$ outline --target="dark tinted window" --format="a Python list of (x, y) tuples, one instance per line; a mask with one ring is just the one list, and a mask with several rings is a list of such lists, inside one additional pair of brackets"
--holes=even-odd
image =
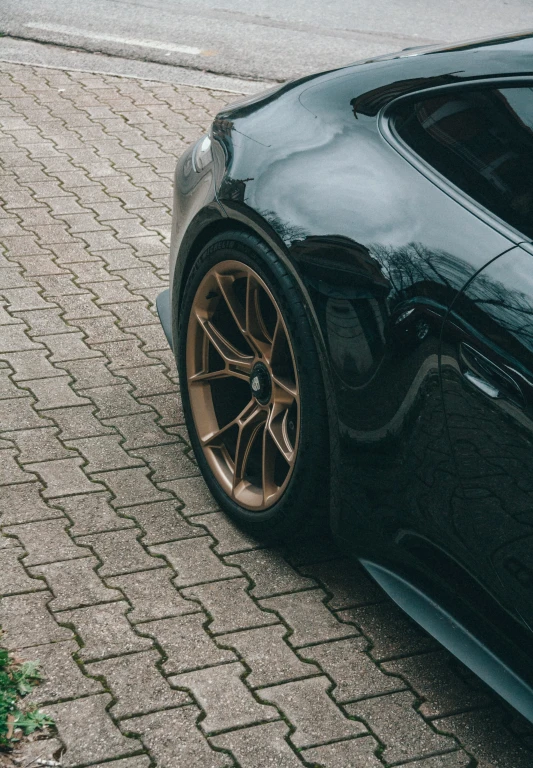
[(528, 237), (533, 237), (533, 86), (502, 89), (476, 89), (450, 92), (428, 99), (407, 103), (401, 106), (394, 123), (396, 130), (406, 143), (432, 166), (466, 193)]

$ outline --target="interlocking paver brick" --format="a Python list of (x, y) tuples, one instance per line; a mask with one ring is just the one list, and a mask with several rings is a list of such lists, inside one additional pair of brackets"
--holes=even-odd
[[(378, 745), (374, 739), (365, 736), (318, 747), (306, 749), (300, 753), (307, 762), (330, 768), (381, 768), (382, 763), (375, 755)], [(413, 764), (411, 768), (417, 768)]]
[(102, 683), (85, 676), (73, 657), (79, 647), (75, 641), (64, 641), (51, 643), (39, 646), (34, 652), (35, 660), (39, 662), (41, 672), (43, 676), (42, 682), (34, 688), (26, 700), (28, 704), (40, 706), (44, 704), (72, 698), (103, 692)]
[(220, 512), (216, 512), (196, 516), (189, 517), (190, 522), (195, 525), (204, 527), (217, 542), (213, 549), (217, 554), (222, 555), (253, 549), (260, 547), (261, 543), (252, 536), (242, 531), (224, 514)]
[(181, 402), (174, 394), (162, 394), (143, 398), (143, 402), (149, 404), (159, 415), (159, 423), (162, 427), (169, 426), (180, 425), (184, 424), (184, 417)]
[(58, 506), (63, 509), (73, 523), (72, 528), (68, 532), (73, 536), (82, 536), (86, 534), (97, 533), (120, 529), (133, 527), (134, 523), (130, 518), (119, 516), (110, 503), (110, 493), (96, 493), (94, 494), (82, 494), (63, 498), (53, 502)]
[(225, 562), (240, 566), (245, 573), (251, 578), (254, 583), (251, 593), (255, 598), (260, 598), (317, 587), (316, 582), (299, 574), (283, 559), (279, 553), (271, 549), (259, 550), (232, 555), (225, 558)]
[(201, 712), (196, 706), (187, 705), (179, 708), (151, 714), (122, 721), (121, 726), (124, 731), (140, 734), (143, 743), (154, 757), (158, 768), (175, 768), (182, 766), (189, 768), (231, 768), (234, 762), (225, 754), (212, 749), (205, 738), (198, 729), (196, 724)]
[(261, 699), (277, 705), (295, 728), (295, 732), (290, 737), (293, 744), (298, 747), (312, 746), (365, 733), (368, 729), (360, 722), (351, 720), (332, 702), (327, 692), (331, 685), (330, 681), (324, 677), (314, 677), (303, 680), (295, 681), (263, 689), (258, 692)]
[(58, 307), (51, 307), (48, 309), (42, 309), (17, 312), (16, 317), (21, 319), (28, 326), (27, 333), (31, 338), (38, 336), (71, 332), (75, 332), (77, 329), (67, 324), (62, 317), (62, 309)]
[(36, 483), (27, 483), (9, 486), (3, 486), (0, 493), (0, 509), (1, 521), (3, 525), (9, 525), (21, 523), (26, 523), (36, 520), (45, 520), (63, 517), (62, 513), (58, 510), (45, 504), (41, 496), (42, 485)]
[(46, 427), (40, 428), (4, 433), (4, 437), (13, 441), (16, 445), (20, 452), (18, 459), (20, 464), (39, 462), (57, 459), (67, 458), (73, 455), (63, 445), (57, 436), (59, 431), (56, 427)]
[[(30, 396), (28, 391), (17, 386), (11, 379), (11, 370), (5, 366), (0, 369), (0, 399), (10, 399), (22, 397), (28, 397)], [(0, 363), (0, 365), (7, 366), (7, 363)]]
[(96, 297), (90, 293), (85, 294), (56, 297), (55, 301), (64, 311), (63, 319), (66, 321), (73, 321), (81, 318), (102, 316), (107, 314), (104, 310), (99, 308), (96, 304)]
[(162, 483), (162, 487), (168, 488), (186, 505), (182, 512), (186, 516), (201, 514), (218, 510), (218, 506), (208, 489), (203, 478), (197, 477), (178, 480)]
[[(39, 289), (35, 287), (25, 287), (27, 288), (6, 289), (1, 292), (2, 297), (8, 301), (8, 311), (13, 312), (24, 310), (43, 309), (55, 306), (55, 302), (48, 302), (42, 297)], [(35, 346), (24, 334), (23, 330), (17, 326), (4, 334), (1, 348), (1, 351), (7, 351), (31, 348)], [(7, 343), (9, 348), (5, 348)], [(22, 343), (22, 347), (17, 345)]]
[(107, 366), (107, 361), (102, 358), (92, 358), (87, 360), (82, 360), (70, 361), (56, 364), (56, 368), (64, 370), (72, 376), (74, 380), (72, 387), (77, 391), (84, 395), (83, 390), (88, 389), (122, 384), (122, 380), (110, 372)]
[(42, 710), (54, 718), (61, 739), (67, 748), (61, 759), (62, 766), (69, 768), (86, 763), (88, 755), (92, 761), (106, 761), (140, 751), (142, 748), (138, 740), (125, 737), (114, 724), (105, 710), (111, 701), (111, 695), (104, 693), (77, 699), (73, 702), (64, 702), (46, 706)]
[[(79, 319), (75, 321), (75, 325), (82, 330), (86, 337), (85, 341), (89, 346), (105, 342), (123, 341), (125, 339), (135, 339), (118, 327), (116, 318), (111, 315), (105, 315), (100, 317)], [(97, 266), (104, 267), (91, 263), (82, 266), (95, 268)]]
[(164, 366), (157, 365), (122, 368), (119, 375), (127, 380), (134, 388), (134, 397), (141, 397), (168, 392), (177, 392), (177, 386), (166, 374)]
[[(114, 424), (118, 422), (117, 426), (120, 430), (120, 421), (114, 417), (126, 416), (148, 411), (150, 406), (139, 403), (130, 393), (131, 387), (119, 379), (114, 385), (100, 386), (84, 390), (83, 394), (91, 398), (98, 408), (98, 418), (106, 420), (111, 419), (110, 424)], [(147, 422), (150, 418), (154, 421), (154, 414), (143, 413), (144, 419), (138, 417), (138, 420)], [(128, 442), (126, 442), (124, 448), (129, 448)], [(141, 442), (143, 438), (141, 435)]]
[(418, 710), (426, 717), (441, 717), (452, 713), (490, 704), (492, 699), (477, 679), (457, 662), (445, 652), (436, 652), (384, 663), (381, 667), (391, 673), (402, 675), (423, 701)]
[(198, 703), (206, 711), (206, 717), (200, 725), (205, 734), (280, 718), (277, 712), (272, 706), (260, 704), (256, 701), (241, 679), (246, 669), (240, 662), (232, 663), (181, 674), (169, 678), (171, 684), (189, 689)]
[(359, 634), (356, 627), (339, 622), (324, 604), (325, 593), (319, 589), (260, 600), (260, 605), (264, 608), (276, 611), (293, 631), (289, 638), (289, 642), (295, 647)]
[[(403, 764), (410, 768), (471, 768), (472, 764), (472, 758), (468, 754), (461, 750), (419, 760), (411, 761)], [(478, 768), (497, 768), (496, 764), (489, 764), (478, 762)]]
[(150, 471), (143, 467), (139, 468), (124, 469), (102, 473), (97, 478), (106, 483), (114, 495), (112, 505), (116, 508), (134, 506), (140, 503), (147, 503), (167, 500), (172, 497), (166, 492), (159, 490), (148, 477)]
[(36, 565), (85, 557), (91, 554), (89, 550), (75, 545), (67, 533), (66, 528), (69, 522), (66, 518), (40, 521), (4, 527), (4, 532), (17, 537), (28, 554), (24, 560), (25, 567)]
[(72, 447), (80, 453), (87, 461), (84, 471), (90, 474), (96, 472), (118, 469), (135, 466), (143, 466), (142, 460), (129, 456), (123, 449), (120, 444), (123, 438), (119, 435), (110, 435), (82, 439), (71, 441), (67, 443), (68, 447)]
[(156, 663), (161, 660), (160, 654), (155, 650), (131, 654), (103, 661), (87, 664), (87, 670), (89, 674), (103, 676), (118, 702), (111, 709), (113, 715), (117, 718), (123, 718), (182, 705), (190, 702), (190, 697), (182, 691), (173, 690), (157, 668)]
[(145, 546), (205, 535), (204, 529), (189, 524), (179, 513), (180, 503), (172, 500), (126, 508), (125, 514), (134, 518), (143, 531), (142, 541)]
[[(31, 567), (30, 574), (43, 577), (54, 595), (54, 599), (50, 602), (48, 607), (52, 612), (92, 605), (99, 603), (121, 600), (122, 596), (119, 591), (105, 586), (95, 571), (99, 564), (95, 557), (82, 557), (78, 559), (59, 562), (53, 562), (43, 565)], [(82, 554), (88, 551), (80, 548)]]
[[(47, 418), (51, 419), (61, 428), (60, 436), (62, 440), (67, 441), (73, 439), (109, 434), (116, 432), (112, 428), (104, 425), (93, 415), (96, 410), (94, 406), (79, 406), (70, 408), (54, 409), (46, 412)], [(42, 422), (38, 422), (38, 426), (41, 426)]]
[(65, 272), (60, 274), (44, 275), (35, 277), (35, 281), (44, 290), (43, 297), (46, 299), (54, 299), (59, 296), (76, 295), (85, 293), (86, 291), (75, 284), (73, 276)]
[(19, 466), (16, 460), (18, 450), (5, 447), (0, 450), (0, 486), (20, 483), (24, 483), (35, 480), (35, 478), (26, 474)]
[(55, 368), (48, 359), (50, 354), (47, 349), (36, 349), (29, 351), (1, 355), (5, 359), (14, 370), (13, 381), (22, 381), (59, 376), (65, 376), (65, 372)]
[(338, 613), (342, 620), (354, 622), (372, 642), (371, 655), (374, 659), (381, 661), (393, 657), (412, 654), (427, 650), (431, 650), (436, 647), (436, 643), (391, 602), (387, 602), (379, 605), (351, 609)]
[[(155, 315), (148, 309), (146, 302), (134, 301), (136, 302), (130, 302), (114, 304), (110, 305), (106, 308), (119, 318), (119, 326), (125, 328), (134, 327), (154, 323), (155, 319)], [(106, 258), (109, 258), (109, 252), (106, 252)], [(138, 262), (135, 260), (132, 262), (136, 265)], [(126, 253), (130, 253), (128, 250)]]
[(385, 744), (384, 757), (389, 762), (419, 758), (438, 752), (450, 751), (456, 749), (456, 744), (452, 738), (436, 733), (414, 708), (415, 700), (411, 692), (400, 692), (377, 697), (346, 705), (345, 709), (351, 715), (362, 718), (369, 726), (374, 734)]
[(132, 455), (142, 458), (154, 473), (153, 478), (154, 482), (159, 483), (178, 478), (182, 478), (190, 476), (197, 476), (200, 474), (197, 466), (189, 457), (185, 451), (187, 448), (186, 444), (179, 442), (163, 446), (156, 446), (151, 448), (137, 449), (132, 451)]
[(48, 335), (40, 337), (35, 337), (35, 340), (41, 342), (49, 349), (52, 354), (50, 360), (52, 363), (57, 362), (96, 357), (101, 356), (101, 352), (94, 350), (87, 346), (83, 338), (83, 333), (75, 333), (52, 335)]
[(114, 576), (156, 568), (164, 568), (166, 563), (160, 558), (150, 556), (138, 541), (140, 531), (136, 528), (129, 528), (76, 537), (76, 543), (92, 547), (103, 563), (98, 572), (100, 577)]
[(233, 632), (237, 630), (258, 627), (278, 623), (277, 617), (272, 613), (261, 610), (247, 592), (249, 585), (246, 579), (242, 578), (224, 580), (182, 589), (182, 594), (187, 598), (199, 600), (213, 618), (210, 629), (213, 633)]
[(63, 612), (58, 615), (58, 620), (66, 624), (73, 625), (84, 643), (79, 653), (80, 658), (86, 661), (99, 660), (132, 652), (146, 650), (152, 648), (152, 640), (136, 635), (126, 616), (129, 606), (123, 602), (112, 602)]
[(8, 649), (20, 649), (32, 646), (72, 639), (72, 632), (68, 629), (57, 624), (47, 608), (47, 603), (52, 597), (49, 592), (34, 592), (34, 593), (4, 597), (0, 602), (0, 624), (5, 632), (1, 640)]
[(109, 366), (110, 370), (119, 372), (123, 368), (146, 365), (148, 366), (153, 364), (153, 359), (149, 357), (141, 350), (141, 346), (139, 340), (133, 339), (134, 340), (112, 341), (105, 343), (101, 343), (93, 344), (93, 347), (103, 353), (110, 362)]
[[(141, 624), (139, 628), (142, 632), (153, 636), (168, 658), (162, 666), (166, 674), (174, 674), (237, 660), (236, 655), (230, 650), (223, 649), (217, 646), (204, 627), (208, 619), (203, 613), (188, 613), (190, 614)], [(189, 611), (199, 610), (200, 606), (189, 601)]]
[(188, 540), (175, 541), (150, 547), (151, 552), (165, 557), (177, 573), (174, 583), (179, 587), (188, 586), (242, 576), (238, 568), (227, 566), (218, 558), (211, 548), (213, 541), (208, 535)]
[[(152, 412), (146, 413), (137, 413), (132, 409), (129, 411), (135, 415), (126, 415), (116, 418), (107, 418), (106, 422), (115, 427), (126, 439), (126, 441), (123, 446), (127, 451), (146, 447), (157, 446), (167, 443), (175, 443), (176, 439), (174, 435), (169, 434), (163, 431), (156, 423), (156, 415)], [(148, 409), (149, 406), (140, 404), (132, 398), (138, 411)], [(166, 482), (164, 485), (170, 487)]]
[(368, 577), (359, 564), (352, 560), (337, 558), (331, 561), (300, 566), (299, 570), (304, 574), (318, 580), (332, 596), (325, 603), (333, 610), (340, 610), (356, 606), (379, 602), (384, 599), (384, 594), (373, 580)]
[(313, 646), (301, 652), (302, 656), (318, 663), (324, 672), (328, 674), (335, 683), (335, 687), (332, 693), (333, 698), (340, 703), (379, 694), (405, 689), (406, 685), (401, 678), (383, 673), (366, 653), (369, 643), (362, 638), (356, 637)]
[(26, 469), (39, 475), (46, 486), (43, 492), (43, 497), (49, 499), (69, 495), (93, 492), (106, 490), (101, 484), (90, 480), (86, 477), (81, 468), (84, 459), (80, 458), (62, 459), (37, 463), (27, 464)]
[[(232, 732), (211, 737), (210, 742), (216, 747), (230, 751), (238, 761), (241, 768), (302, 768), (302, 763), (293, 750), (287, 742), (288, 726), (282, 722), (273, 722), (240, 729)], [(344, 764), (343, 768), (347, 768), (348, 764)]]
[(24, 386), (28, 388), (33, 394), (37, 400), (33, 407), (37, 410), (53, 409), (64, 407), (85, 405), (90, 404), (91, 401), (76, 394), (72, 388), (70, 377), (66, 376), (62, 376), (49, 379), (42, 379), (32, 380), (24, 382)]
[(106, 583), (111, 587), (120, 589), (134, 608), (129, 614), (129, 618), (132, 623), (144, 622), (196, 612), (202, 610), (197, 602), (183, 599), (170, 581), (172, 574), (168, 569), (162, 569), (134, 573), (106, 579)]
[(284, 640), (288, 630), (282, 625), (273, 625), (249, 630), (241, 631), (219, 637), (218, 641), (221, 646), (228, 646), (237, 650), (246, 663), (251, 669), (251, 673), (246, 677), (247, 682), (251, 687), (268, 686), (278, 683), (319, 674), (320, 670), (315, 664), (302, 662), (293, 650)]
[(91, 768), (150, 768), (151, 762), (148, 755), (136, 755), (136, 756), (115, 760), (108, 762), (95, 764), (91, 764)]
[(20, 557), (25, 553), (20, 547), (9, 547), (4, 549), (0, 549), (0, 571), (1, 575), (0, 586), (2, 597), (46, 589), (46, 584), (41, 580), (29, 577), (20, 561)]

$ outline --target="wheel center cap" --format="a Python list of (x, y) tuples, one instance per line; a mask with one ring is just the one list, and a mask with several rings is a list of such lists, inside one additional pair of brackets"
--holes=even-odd
[(267, 367), (262, 362), (257, 362), (253, 369), (250, 378), (250, 384), (252, 395), (260, 404), (265, 405), (270, 401), (272, 390), (272, 384), (270, 374)]

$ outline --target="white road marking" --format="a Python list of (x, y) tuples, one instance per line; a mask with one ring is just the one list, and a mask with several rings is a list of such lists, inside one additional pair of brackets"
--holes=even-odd
[(52, 24), (27, 23), (24, 27), (39, 30), (53, 32), (106, 42), (111, 42), (152, 49), (165, 51), (169, 53), (181, 53), (193, 55), (200, 55), (204, 52), (200, 48), (161, 42), (156, 40), (128, 38), (113, 35), (94, 33), (89, 31), (67, 26)]

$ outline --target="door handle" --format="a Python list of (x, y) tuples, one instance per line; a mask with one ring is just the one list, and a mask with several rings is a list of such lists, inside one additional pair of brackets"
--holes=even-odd
[(462, 375), (471, 385), (475, 387), (485, 395), (493, 399), (506, 399), (523, 408), (525, 407), (525, 401), (521, 387), (506, 370), (489, 359), (483, 354), (468, 344), (460, 343), (460, 362)]

